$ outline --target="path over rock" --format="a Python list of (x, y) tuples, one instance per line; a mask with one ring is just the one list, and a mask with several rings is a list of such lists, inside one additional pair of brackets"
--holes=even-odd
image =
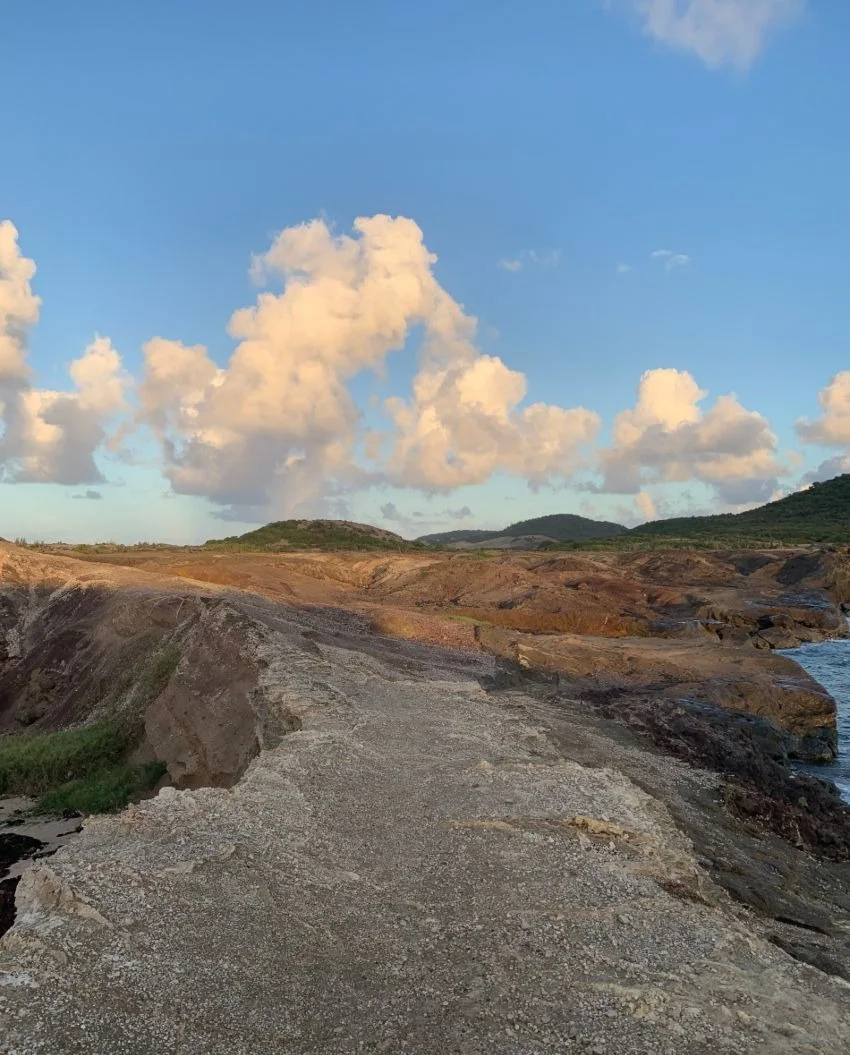
[(712, 885), (663, 805), (616, 771), (569, 762), (541, 723), (540, 704), (520, 690), (488, 696), (475, 680), (493, 659), (440, 653), (415, 643), (333, 639), (333, 623), (257, 603), (253, 608), (266, 697), (299, 716), (304, 727), (258, 757), (234, 789), (168, 790), (119, 816), (90, 821), (76, 841), (20, 881), (17, 923), (0, 943), (0, 1032), (9, 1055), (261, 1055), (371, 1052), (464, 1053), (600, 1052), (712, 1055), (717, 1052), (836, 1053), (850, 1051), (850, 985), (800, 963), (767, 941), (758, 921)]

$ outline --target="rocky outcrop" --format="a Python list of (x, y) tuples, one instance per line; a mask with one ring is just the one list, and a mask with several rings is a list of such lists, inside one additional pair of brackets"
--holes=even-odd
[[(176, 784), (116, 816), (93, 818), (58, 854), (26, 871), (14, 896), (15, 923), (0, 942), (0, 1030), (11, 1055), (77, 1055), (307, 1051), (327, 1055), (367, 1051), (514, 1055), (560, 1050), (709, 1055), (720, 1050), (842, 1054), (850, 1047), (850, 933), (845, 872), (850, 846), (850, 812), (818, 782), (792, 775), (785, 761), (791, 752), (816, 752), (834, 728), (833, 704), (790, 659), (752, 646), (752, 634), (791, 626), (723, 624), (723, 635), (693, 619), (710, 588), (693, 586), (679, 632), (656, 638), (534, 634), (477, 619), (443, 620), (431, 605), (396, 607), (417, 617), (382, 626), (409, 641), (374, 633), (386, 605), (338, 603), (348, 590), (416, 593), (428, 568), (348, 560), (333, 565), (334, 603), (317, 604), (321, 578), (271, 579), (274, 601), (238, 591), (239, 563), (213, 565), (221, 587), (146, 571), (59, 561), (1, 547), (4, 657), (0, 669), (0, 723), (9, 732), (85, 722), (109, 706), (139, 716), (138, 757), (164, 757)], [(673, 588), (623, 563), (621, 585), (583, 573), (579, 585), (536, 588), (509, 564), (462, 596), (493, 611), (542, 613), (555, 597), (619, 598), (622, 619), (642, 619), (651, 606), (673, 618)], [(677, 572), (705, 582), (715, 565), (696, 557)], [(453, 610), (454, 571), (440, 568), (439, 594)], [(427, 643), (436, 624), (458, 628), (440, 644)], [(11, 890), (0, 884), (0, 915), (12, 913)], [(733, 598), (717, 595), (718, 610), (733, 612)], [(314, 603), (279, 604), (302, 592)], [(576, 577), (575, 565), (545, 573)], [(770, 567), (743, 565), (753, 577)]]
[(70, 560), (42, 558), (8, 546), (0, 550), (0, 732), (40, 732), (77, 726), (108, 716), (119, 716), (138, 729), (132, 761), (162, 760), (176, 786), (232, 785), (264, 744), (277, 738), (289, 729), (287, 716), (279, 716), (257, 689), (260, 671), (252, 622), (220, 592), (120, 569), (107, 569)]
[[(850, 991), (835, 978), (844, 954), (841, 940), (807, 930), (808, 952), (795, 942), (792, 926), (732, 903), (663, 801), (669, 790), (650, 793), (626, 769), (663, 788), (700, 787), (709, 779), (634, 744), (624, 745), (582, 706), (566, 725), (563, 710), (521, 688), (487, 693), (477, 681), (494, 663), (484, 654), (450, 655), (412, 642), (392, 645), (346, 629), (335, 613), (275, 613), (256, 605), (264, 693), (297, 715), (304, 727), (257, 757), (233, 789), (165, 790), (119, 816), (91, 820), (77, 840), (20, 881), (16, 924), (0, 943), (0, 1011), (5, 1043), (15, 1055), (185, 1052), (342, 1055), (366, 1051), (513, 1055), (538, 1051), (616, 1051), (626, 1055), (767, 1051), (843, 1055), (850, 1044)], [(836, 930), (847, 920), (846, 907), (834, 906)], [(591, 745), (598, 761), (570, 757)]]
[(836, 705), (832, 697), (794, 662), (783, 656), (761, 654), (747, 645), (725, 645), (706, 637), (690, 639), (632, 639), (616, 640), (570, 635), (546, 636), (518, 635), (496, 628), (480, 628), (480, 644), (495, 655), (518, 663), (522, 668), (546, 671), (558, 676), (565, 689), (578, 694), (615, 690), (618, 698), (631, 694), (674, 700), (701, 702), (729, 711), (755, 716), (770, 723), (785, 758), (828, 762), (836, 753)]
[[(0, 595), (0, 648), (17, 657), (11, 665), (0, 658), (0, 728), (41, 728), (83, 719), (93, 704), (75, 682), (76, 674), (101, 697), (146, 655), (173, 640), (196, 655), (181, 663), (174, 681), (145, 721), (151, 750), (166, 752), (174, 778), (189, 784), (230, 781), (263, 744), (263, 732), (253, 733), (258, 705), (251, 692), (253, 658), (239, 644), (250, 636), (236, 614), (227, 590), (239, 587), (286, 605), (331, 607), (362, 615), (377, 632), (458, 648), (487, 650), (575, 678), (592, 678), (602, 687), (629, 684), (673, 698), (690, 698), (765, 718), (781, 733), (788, 757), (827, 762), (835, 753), (835, 704), (820, 687), (776, 651), (848, 633), (841, 605), (850, 594), (850, 561), (843, 551), (577, 553), (486, 558), (437, 554), (227, 554), (173, 550), (98, 555), (107, 565), (28, 553), (8, 546), (0, 549), (0, 581), (23, 584)], [(233, 673), (217, 690), (213, 660), (220, 646)], [(210, 718), (195, 729), (196, 699), (209, 697)], [(216, 729), (240, 729), (234, 740), (212, 745)], [(231, 611), (232, 631), (213, 613)], [(186, 582), (178, 597), (174, 592), (174, 575)], [(199, 743), (211, 756), (200, 760)]]

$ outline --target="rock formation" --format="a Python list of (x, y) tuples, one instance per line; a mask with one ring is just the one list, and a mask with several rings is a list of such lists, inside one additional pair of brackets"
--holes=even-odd
[[(115, 816), (90, 818), (72, 842), (26, 871), (17, 888), (14, 925), (0, 941), (0, 1032), (9, 1055), (316, 1052), (518, 1053), (568, 1051), (713, 1055), (716, 1051), (843, 1054), (850, 1046), (850, 912), (846, 897), (850, 814), (819, 782), (793, 776), (783, 758), (828, 725), (829, 706), (790, 662), (753, 642), (764, 630), (841, 633), (835, 570), (828, 554), (794, 583), (783, 583), (792, 555), (735, 573), (734, 557), (594, 560), (554, 565), (515, 556), (464, 568), (462, 557), (197, 559), (187, 554), (136, 560), (137, 568), (81, 562), (1, 547), (3, 658), (0, 668), (0, 721), (8, 733), (90, 721), (109, 706), (140, 715), (140, 752), (166, 760), (173, 786)], [(535, 619), (596, 618), (608, 606), (610, 634), (540, 633)], [(794, 829), (810, 793), (833, 844)], [(758, 778), (749, 784), (724, 776), (724, 752)], [(381, 619), (396, 620), (394, 637), (374, 632)], [(793, 625), (763, 623), (790, 611)]]

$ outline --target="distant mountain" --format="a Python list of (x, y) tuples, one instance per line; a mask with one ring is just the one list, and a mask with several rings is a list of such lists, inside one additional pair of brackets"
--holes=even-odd
[(289, 549), (355, 550), (394, 550), (415, 548), (417, 545), (392, 532), (380, 528), (348, 521), (322, 520), (288, 520), (271, 523), (242, 535), (207, 541), (204, 545), (211, 548), (263, 551), (277, 551)]
[[(505, 539), (529, 539), (529, 548), (537, 548), (548, 541), (561, 542), (577, 542), (598, 538), (607, 538), (628, 533), (624, 526), (611, 522), (594, 520), (571, 514), (553, 514), (514, 523), (503, 529), (490, 531), (478, 530), (458, 530), (421, 536), (417, 542), (461, 548), (473, 548), (478, 545), (485, 549), (490, 541), (497, 548), (513, 548)], [(521, 549), (521, 543), (514, 546)]]
[(806, 490), (796, 492), (781, 499), (742, 513), (695, 517), (686, 517), (655, 521), (629, 531), (629, 541), (671, 538), (688, 540), (757, 541), (766, 544), (850, 543), (850, 474), (845, 474), (826, 482), (814, 484)]

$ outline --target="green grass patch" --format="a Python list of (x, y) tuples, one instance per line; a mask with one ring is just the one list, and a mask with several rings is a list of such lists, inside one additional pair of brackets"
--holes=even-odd
[(40, 809), (47, 812), (77, 811), (86, 814), (114, 811), (153, 788), (166, 772), (166, 766), (158, 761), (135, 767), (123, 761), (136, 740), (129, 727), (115, 719), (107, 719), (80, 729), (38, 734), (20, 734), (0, 739), (0, 794), (17, 794), (38, 797)]
[(90, 773), (86, 777), (68, 782), (43, 795), (38, 804), (42, 811), (50, 813), (70, 810), (85, 814), (114, 812), (152, 789), (166, 773), (166, 766), (159, 761), (140, 766), (120, 765)]
[(152, 788), (165, 773), (165, 766), (158, 762), (136, 767), (126, 763), (127, 755), (141, 740), (142, 730), (140, 712), (165, 689), (182, 656), (176, 645), (167, 645), (135, 668), (131, 666), (112, 688), (113, 705), (117, 705), (119, 697), (134, 689), (134, 714), (107, 717), (82, 728), (42, 733), (22, 733), (0, 738), (0, 795), (24, 795), (40, 799), (40, 808), (48, 812), (71, 810), (87, 813), (109, 812), (120, 808)]
[(150, 658), (142, 669), (137, 679), (138, 691), (138, 697), (145, 705), (156, 699), (165, 688), (179, 664), (181, 656), (180, 648), (173, 644), (169, 644)]
[(0, 794), (19, 794), (37, 796), (70, 781), (84, 779), (91, 775), (117, 766), (131, 746), (131, 737), (127, 726), (113, 719), (106, 719), (83, 728), (38, 734), (18, 734), (0, 739)]

